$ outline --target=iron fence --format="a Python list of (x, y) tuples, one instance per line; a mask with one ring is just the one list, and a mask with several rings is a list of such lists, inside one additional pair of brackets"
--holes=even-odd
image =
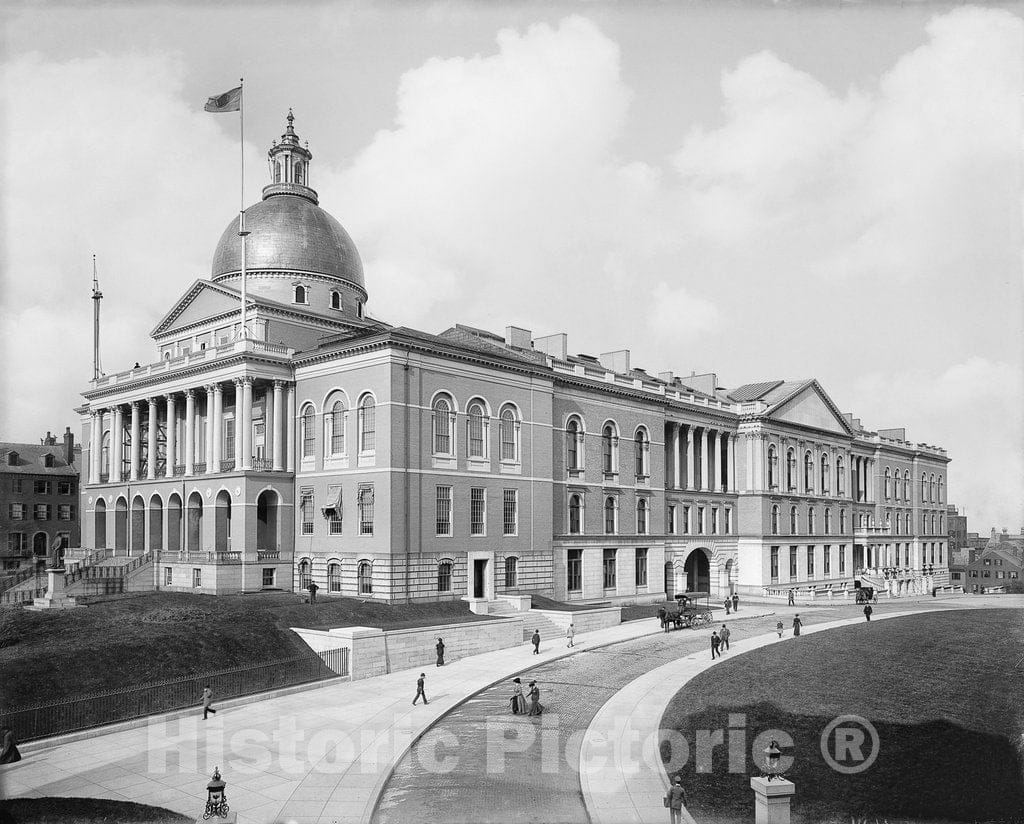
[(190, 707), (201, 707), (203, 688), (209, 685), (215, 701), (264, 692), (275, 689), (349, 675), (349, 648), (338, 648), (251, 666), (228, 669), (72, 698), (61, 702), (0, 709), (0, 726), (12, 729), (17, 740), (28, 741)]

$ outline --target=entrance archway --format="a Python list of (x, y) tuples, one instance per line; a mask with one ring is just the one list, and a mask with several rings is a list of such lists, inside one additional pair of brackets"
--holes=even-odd
[(154, 494), (150, 499), (149, 514), (149, 536), (148, 549), (152, 551), (163, 549), (163, 509), (162, 502), (159, 496)]
[(278, 513), (279, 505), (277, 492), (271, 490), (264, 490), (257, 498), (257, 550), (277, 551), (279, 547), (279, 522)]
[(182, 548), (182, 507), (180, 497), (175, 493), (170, 496), (167, 505), (168, 530), (167, 543), (167, 549), (174, 552), (179, 552)]
[(193, 492), (188, 498), (187, 548), (189, 552), (198, 552), (202, 550), (203, 519), (203, 503), (201, 493)]
[(231, 496), (227, 490), (221, 490), (216, 497), (215, 506), (215, 551), (224, 552), (231, 550)]
[(106, 506), (105, 501), (101, 498), (96, 499), (94, 514), (94, 548), (99, 549), (106, 549), (107, 545), (106, 530)]
[(127, 554), (128, 542), (128, 506), (125, 498), (121, 497), (116, 500), (115, 509), (115, 553), (123, 553)]
[(693, 592), (710, 592), (710, 559), (705, 549), (695, 549), (688, 556), (684, 566), (687, 590)]
[(132, 502), (131, 525), (131, 540), (129, 546), (129, 554), (142, 554), (145, 550), (145, 504), (141, 496), (137, 496)]

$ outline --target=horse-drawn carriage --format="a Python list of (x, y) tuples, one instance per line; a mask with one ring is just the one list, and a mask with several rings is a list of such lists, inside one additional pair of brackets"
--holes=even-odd
[(663, 607), (664, 613), (663, 621), (667, 629), (684, 627), (695, 628), (711, 625), (713, 621), (709, 592), (688, 592), (675, 595), (676, 604)]
[(874, 587), (861, 585), (855, 589), (856, 599), (857, 604), (877, 603), (877, 596)]

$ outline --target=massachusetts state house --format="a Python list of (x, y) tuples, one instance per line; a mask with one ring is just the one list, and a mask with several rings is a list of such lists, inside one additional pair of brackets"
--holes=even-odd
[(566, 333), (538, 336), (512, 325), (499, 334), (458, 324), (437, 335), (375, 321), (367, 312), (368, 292), (357, 248), (341, 224), (320, 207), (310, 177), (311, 152), (297, 138), (290, 113), (285, 132), (269, 151), (271, 182), (245, 214), (246, 332), (242, 328), (242, 242), (237, 218), (227, 225), (216, 248), (209, 278), (193, 281), (153, 330), (154, 362), (98, 377), (83, 394), (82, 547), (151, 557), (158, 589), (211, 593), (301, 588), (315, 580), (322, 593), (405, 601), (537, 592), (563, 600), (656, 601), (683, 589), (758, 595), (791, 587), (848, 587), (855, 577), (885, 580), (897, 595), (948, 583), (946, 500), (948, 458), (944, 449), (910, 441), (902, 428), (872, 430), (837, 408), (817, 380), (771, 380), (723, 390), (714, 375), (651, 374), (631, 364), (629, 350), (572, 355)]

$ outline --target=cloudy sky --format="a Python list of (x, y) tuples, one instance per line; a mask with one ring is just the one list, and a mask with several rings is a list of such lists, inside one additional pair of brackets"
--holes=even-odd
[(948, 498), (967, 510), (972, 529), (1024, 526), (1024, 389), (1022, 385), (1022, 103), (1024, 92), (1024, 5), (711, 3), (667, 4), (556, 3), (236, 4), (209, 10), (201, 4), (6, 6), (0, 76), (4, 127), (0, 440), (30, 440), (78, 421), (72, 411), (91, 376), (91, 254), (97, 253), (104, 295), (103, 364), (108, 372), (158, 359), (148, 332), (195, 278), (207, 277), (216, 241), (239, 207), (239, 117), (203, 113), (204, 99), (246, 80), (246, 200), (253, 202), (267, 179), (265, 152), (293, 106), (297, 130), (314, 154), (311, 183), (354, 238), (363, 258), (373, 315), (436, 333), (457, 321), (500, 331), (510, 323), (541, 333), (568, 332), (570, 351), (596, 354), (625, 347), (647, 371), (716, 372), (723, 387), (764, 379), (817, 377), (838, 404), (873, 428), (906, 427), (911, 440), (945, 446), (952, 457)]

